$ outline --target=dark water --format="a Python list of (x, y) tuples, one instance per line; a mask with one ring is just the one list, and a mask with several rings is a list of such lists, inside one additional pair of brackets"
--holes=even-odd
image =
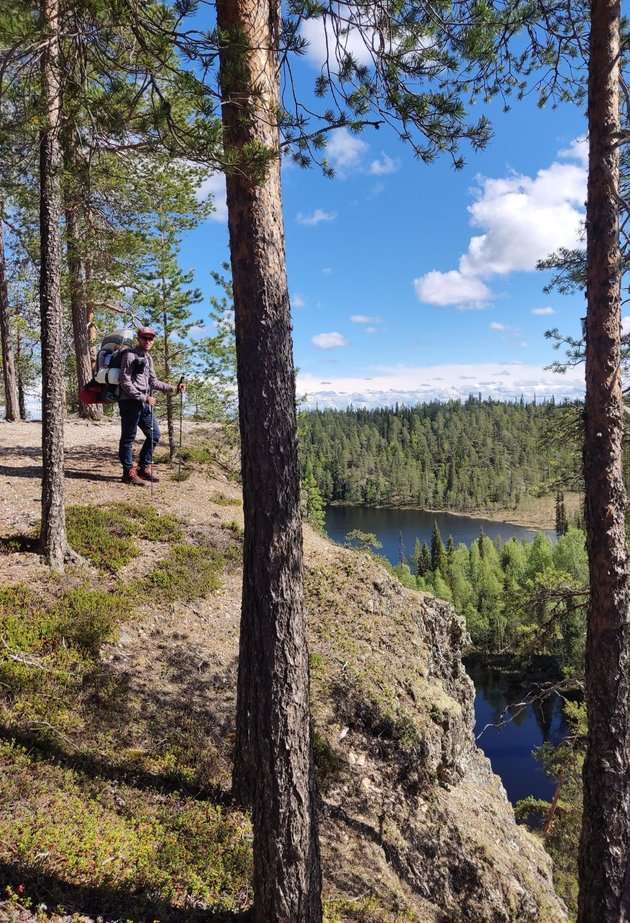
[[(541, 704), (520, 709), (500, 728), (484, 726), (499, 723), (504, 712), (509, 706), (522, 700), (531, 686), (526, 681), (469, 661), (467, 668), (476, 686), (475, 710), (478, 744), (490, 760), (493, 770), (500, 776), (512, 804), (529, 795), (549, 801), (553, 796), (556, 781), (547, 776), (532, 751), (546, 741), (559, 743), (567, 733), (559, 697), (551, 698)], [(355, 507), (328, 507), (326, 513), (326, 531), (333, 540), (343, 544), (346, 533), (354, 529), (374, 533), (384, 546), (378, 551), (396, 565), (400, 560), (400, 533), (402, 533), (405, 554), (411, 557), (416, 539), (430, 543), (433, 522), (437, 521), (444, 543), (450, 534), (456, 544), (462, 542), (468, 545), (479, 536), (480, 528), (491, 538), (532, 540), (537, 532), (527, 528), (445, 513), (430, 513), (425, 511)]]
[[(505, 711), (509, 706), (522, 701), (531, 686), (478, 663), (467, 662), (466, 667), (476, 686), (475, 710), (477, 742), (491, 762), (493, 771), (500, 776), (509, 798), (512, 803), (528, 796), (549, 800), (554, 796), (555, 780), (545, 774), (541, 764), (534, 756), (532, 751), (544, 742), (559, 744), (568, 732), (563, 716), (560, 697), (556, 696), (549, 697), (539, 704), (522, 709), (516, 709), (506, 716)], [(510, 717), (503, 727), (485, 727), (501, 723)]]
[[(335, 542), (343, 543), (347, 533), (355, 529), (375, 534), (384, 547), (378, 551), (395, 565), (400, 562), (400, 537), (401, 531), (406, 556), (412, 555), (416, 538), (430, 544), (433, 522), (437, 521), (444, 543), (451, 535), (455, 543), (471, 544), (479, 535), (481, 527), (491, 539), (500, 538), (505, 541), (513, 537), (531, 541), (537, 533), (533, 530), (505, 523), (467, 517), (450, 513), (437, 513), (418, 510), (357, 507), (328, 507), (326, 511), (326, 531)], [(556, 534), (548, 530), (550, 537)]]

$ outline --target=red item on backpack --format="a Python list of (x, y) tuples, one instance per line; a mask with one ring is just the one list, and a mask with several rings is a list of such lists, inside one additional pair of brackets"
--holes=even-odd
[(97, 404), (103, 402), (103, 386), (93, 381), (82, 388), (79, 393), (79, 399), (84, 404)]

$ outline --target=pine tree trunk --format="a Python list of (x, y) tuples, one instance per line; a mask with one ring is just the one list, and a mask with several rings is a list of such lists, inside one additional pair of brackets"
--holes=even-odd
[(44, 125), (40, 138), (40, 226), (41, 248), (40, 291), (42, 370), (42, 437), (43, 459), (41, 545), (44, 561), (57, 570), (62, 570), (66, 549), (64, 494), (64, 403), (63, 318), (60, 293), (61, 259), (60, 219), (61, 201), (60, 189), (61, 165), (59, 130), (61, 107), (59, 58), (59, 0), (41, 0), (41, 15), (43, 36), (46, 43), (42, 51), (41, 62)]
[[(90, 335), (86, 297), (85, 277), (79, 237), (80, 232), (77, 217), (79, 205), (75, 197), (70, 194), (70, 190), (67, 186), (64, 192), (64, 207), (66, 230), (66, 240), (71, 310), (78, 392), (89, 383), (93, 376)], [(64, 137), (64, 159), (68, 183), (75, 183), (74, 159), (70, 139)], [(102, 415), (102, 404), (84, 404), (79, 400), (79, 416), (88, 419), (99, 419)]]
[(10, 317), (6, 271), (4, 240), (2, 217), (2, 210), (0, 206), (0, 336), (5, 402), (5, 420), (10, 421), (20, 420), (20, 414), (17, 375), (15, 358), (12, 341), (10, 325)]
[(586, 696), (589, 728), (584, 773), (584, 808), (580, 855), (579, 923), (619, 923), (630, 920), (630, 751), (629, 718), (630, 696), (628, 565), (624, 523), (625, 497), (622, 466), (623, 410), (620, 368), (620, 259), (617, 192), (619, 179), (617, 138), (619, 130), (619, 28), (620, 10), (618, 0), (592, 0), (588, 116), (590, 146), (587, 209), (587, 292), (584, 472), (587, 521), (587, 542), (591, 588), (586, 649)]
[(17, 375), (17, 381), (18, 397), (20, 416), (23, 421), (27, 419), (26, 409), (25, 391), (22, 372), (21, 369), (21, 336), (20, 336), (19, 327), (16, 333), (16, 353)]
[[(247, 166), (227, 176), (227, 196), (234, 295), (245, 529), (243, 591), (237, 701), (237, 734), (233, 786), (236, 797), (253, 799), (255, 920), (259, 923), (318, 923), (322, 920), (320, 871), (310, 723), (306, 626), (303, 596), (302, 532), (300, 515), (294, 375), (289, 298), (286, 277), (279, 158), (272, 160), (263, 178), (249, 176)], [(277, 125), (280, 4), (275, 0), (218, 0), (217, 21), (224, 40), (220, 58), (226, 147), (238, 157), (246, 146), (279, 152)]]
[[(166, 401), (167, 429), (169, 448), (169, 460), (172, 461), (174, 457), (176, 449), (174, 423), (174, 416), (173, 399), (171, 394), (167, 392)], [(171, 372), (170, 361), (170, 348), (168, 322), (167, 312), (163, 312), (164, 348), (164, 358), (165, 380), (169, 381)]]

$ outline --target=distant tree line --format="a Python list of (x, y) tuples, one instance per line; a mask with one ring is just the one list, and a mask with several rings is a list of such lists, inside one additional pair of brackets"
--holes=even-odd
[[(550, 491), (559, 470), (575, 468), (575, 446), (545, 437), (566, 414), (567, 405), (527, 403), (522, 399), (514, 404), (470, 397), (465, 402), (429, 403), (411, 407), (369, 410), (359, 409), (312, 411), (301, 414), (301, 461), (303, 474), (311, 473), (325, 502), (371, 505), (403, 506), (460, 511), (517, 507), (524, 496)], [(578, 404), (570, 405), (578, 413)]]

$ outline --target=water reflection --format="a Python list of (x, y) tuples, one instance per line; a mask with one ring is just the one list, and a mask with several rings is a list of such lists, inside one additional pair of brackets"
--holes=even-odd
[(559, 744), (568, 732), (562, 711), (562, 702), (559, 696), (553, 695), (516, 708), (509, 707), (526, 701), (532, 687), (520, 677), (485, 666), (478, 661), (469, 661), (465, 665), (476, 686), (475, 711), (475, 732), (478, 744), (490, 760), (494, 772), (500, 776), (509, 798), (512, 803), (528, 796), (549, 800), (554, 796), (555, 780), (547, 775), (532, 751), (545, 742)]

